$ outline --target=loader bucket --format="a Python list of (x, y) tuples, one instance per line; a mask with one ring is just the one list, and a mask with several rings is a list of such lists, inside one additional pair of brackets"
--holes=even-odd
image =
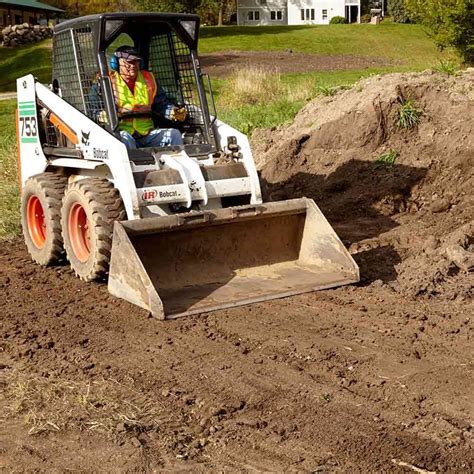
[(115, 223), (108, 288), (110, 293), (146, 309), (159, 319), (168, 319), (242, 305), (356, 282), (360, 279), (358, 267), (313, 200), (303, 198), (254, 206), (242, 206)]

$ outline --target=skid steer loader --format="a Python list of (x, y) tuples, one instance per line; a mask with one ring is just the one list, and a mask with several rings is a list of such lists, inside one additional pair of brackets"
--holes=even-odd
[[(51, 85), (45, 86), (29, 75), (17, 79), (18, 104), (17, 129), (22, 190), (21, 208), (24, 237), (32, 258), (41, 265), (51, 265), (66, 257), (77, 276), (86, 281), (107, 278), (110, 293), (149, 310), (156, 318), (167, 319), (322, 289), (359, 281), (358, 267), (313, 201), (305, 198), (263, 204), (258, 176), (247, 137), (217, 118), (209, 79), (201, 70), (197, 52), (199, 17), (191, 14), (141, 13), (112, 13), (88, 16), (66, 21), (56, 26), (53, 38), (53, 69)], [(117, 47), (124, 44), (132, 46), (139, 51), (145, 69), (152, 72), (170, 100), (186, 108), (188, 118), (179, 126), (184, 145), (128, 150), (120, 140), (119, 124), (109, 72), (109, 58)], [(162, 117), (157, 116), (155, 125), (160, 128)]]

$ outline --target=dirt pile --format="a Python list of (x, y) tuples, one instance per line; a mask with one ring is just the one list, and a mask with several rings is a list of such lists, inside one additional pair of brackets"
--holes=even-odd
[[(265, 198), (271, 200), (307, 196), (315, 200), (358, 260), (363, 280), (367, 283), (379, 280), (390, 285), (395, 291), (410, 295), (441, 295), (447, 298), (466, 298), (472, 295), (474, 259), (474, 177), (474, 70), (470, 69), (455, 77), (429, 73), (376, 76), (361, 81), (349, 90), (342, 90), (333, 96), (316, 99), (305, 106), (290, 126), (254, 134), (257, 161), (262, 175)], [(398, 125), (402, 105), (409, 101), (421, 114), (418, 123), (410, 130)], [(377, 260), (379, 264), (376, 274), (371, 271)], [(387, 162), (387, 156), (396, 157), (394, 163)]]

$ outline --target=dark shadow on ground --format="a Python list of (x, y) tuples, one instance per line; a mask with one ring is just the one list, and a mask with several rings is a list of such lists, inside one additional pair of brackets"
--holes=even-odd
[[(353, 244), (370, 239), (377, 240), (378, 236), (394, 228), (399, 225), (393, 217), (401, 213), (410, 211), (410, 207), (416, 205), (411, 198), (411, 191), (426, 175), (428, 169), (400, 165), (386, 166), (366, 161), (352, 160), (345, 163), (328, 176), (299, 171), (283, 182), (272, 183), (261, 177), (261, 182), (264, 201), (275, 201), (303, 197), (313, 199), (348, 248)], [(390, 246), (376, 243), (369, 250), (362, 249), (354, 256), (361, 268), (362, 282), (369, 283), (378, 279), (387, 282), (396, 279), (395, 265), (402, 261), (396, 250)]]

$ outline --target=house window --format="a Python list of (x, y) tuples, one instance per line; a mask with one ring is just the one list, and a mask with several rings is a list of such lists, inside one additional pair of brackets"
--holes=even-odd
[(248, 11), (248, 15), (247, 13), (248, 19), (250, 21), (259, 21), (260, 19), (260, 12), (258, 11)]
[(301, 19), (302, 21), (307, 20), (314, 20), (315, 18), (315, 9), (301, 9)]
[(276, 20), (282, 20), (282, 11), (272, 11), (270, 12), (271, 20), (275, 21)]
[(323, 20), (327, 20), (328, 16), (327, 11), (328, 13), (327, 9), (323, 9), (322, 12), (322, 18)]

